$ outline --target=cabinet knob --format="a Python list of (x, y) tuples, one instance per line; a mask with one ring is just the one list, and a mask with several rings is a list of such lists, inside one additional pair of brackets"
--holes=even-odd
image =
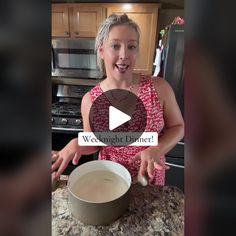
[(77, 31), (76, 30), (75, 35), (79, 35), (79, 32)]

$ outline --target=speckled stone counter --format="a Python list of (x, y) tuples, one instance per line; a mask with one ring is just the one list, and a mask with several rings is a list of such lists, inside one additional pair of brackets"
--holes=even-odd
[(153, 235), (184, 235), (184, 195), (181, 190), (175, 187), (166, 186), (162, 188), (154, 186), (149, 186), (143, 187), (138, 184), (133, 184), (131, 188), (130, 201), (130, 207), (123, 216), (109, 226), (93, 226), (84, 224), (72, 216), (68, 208), (68, 193), (66, 185), (67, 181), (67, 177), (64, 176), (60, 181), (57, 190), (52, 193), (52, 236), (61, 235), (101, 236), (118, 235), (126, 235), (133, 236), (144, 235), (148, 236)]

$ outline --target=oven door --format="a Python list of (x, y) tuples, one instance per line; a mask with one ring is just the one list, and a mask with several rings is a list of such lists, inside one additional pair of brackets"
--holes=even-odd
[[(52, 150), (60, 150), (66, 146), (71, 140), (78, 137), (78, 131), (76, 131), (71, 129), (69, 130), (56, 128), (55, 130), (52, 126)], [(96, 160), (98, 159), (98, 153), (94, 153), (96, 154), (86, 155), (82, 155), (78, 163), (78, 165), (73, 165), (72, 162), (69, 163), (67, 167), (63, 173), (67, 175), (71, 173), (77, 166), (89, 161)]]
[(90, 79), (88, 78), (98, 79), (102, 78), (102, 75), (98, 69), (97, 64), (97, 57), (95, 49), (94, 51), (95, 40), (91, 39), (78, 39), (74, 40), (68, 39), (52, 39), (52, 77), (74, 77), (85, 78)]

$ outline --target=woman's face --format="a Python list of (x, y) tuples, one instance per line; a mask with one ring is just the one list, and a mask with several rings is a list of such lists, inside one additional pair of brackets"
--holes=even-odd
[(116, 79), (122, 79), (131, 78), (132, 74), (138, 54), (138, 37), (136, 31), (132, 28), (128, 26), (122, 25), (120, 26), (116, 26), (112, 27), (109, 33), (108, 39), (105, 41), (104, 45), (99, 48), (100, 56), (104, 61), (105, 66), (107, 75), (107, 78), (112, 77)]

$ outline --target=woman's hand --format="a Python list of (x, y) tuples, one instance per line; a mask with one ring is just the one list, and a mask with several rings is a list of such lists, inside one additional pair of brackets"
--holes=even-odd
[(54, 178), (59, 178), (71, 160), (74, 165), (78, 164), (78, 162), (81, 156), (81, 154), (79, 151), (77, 140), (78, 139), (73, 139), (60, 151), (52, 151), (51, 155), (52, 161), (52, 166), (51, 168), (52, 172), (56, 171)]
[(153, 179), (153, 173), (154, 169), (161, 170), (165, 169), (169, 169), (171, 167), (164, 165), (166, 164), (161, 164), (160, 159), (160, 155), (157, 147), (150, 147), (136, 154), (134, 158), (136, 160), (141, 159), (141, 163), (139, 171), (139, 175), (144, 176), (147, 171), (147, 173), (150, 179)]

